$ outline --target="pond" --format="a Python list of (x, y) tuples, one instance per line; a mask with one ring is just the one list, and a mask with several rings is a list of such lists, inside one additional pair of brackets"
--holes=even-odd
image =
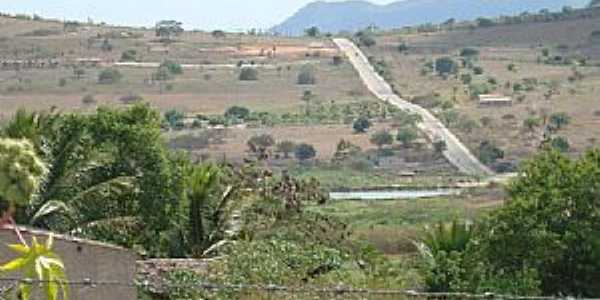
[(332, 200), (385, 200), (408, 199), (428, 198), (442, 196), (457, 195), (461, 193), (461, 189), (453, 188), (445, 188), (441, 189), (437, 189), (391, 190), (381, 190), (357, 191), (331, 192), (329, 195)]

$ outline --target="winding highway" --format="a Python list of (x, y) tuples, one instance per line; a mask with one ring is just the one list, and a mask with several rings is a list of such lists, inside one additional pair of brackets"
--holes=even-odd
[(462, 172), (469, 175), (486, 177), (495, 175), (493, 171), (479, 161), (457, 137), (445, 127), (443, 123), (427, 110), (419, 106), (404, 100), (394, 93), (391, 87), (374, 69), (362, 51), (351, 41), (347, 39), (341, 38), (332, 40), (347, 57), (359, 74), (363, 82), (372, 93), (381, 100), (389, 103), (401, 109), (418, 114), (422, 117), (423, 122), (419, 123), (419, 129), (423, 131), (431, 141), (436, 141), (443, 140), (446, 144), (446, 149), (443, 153), (448, 161)]

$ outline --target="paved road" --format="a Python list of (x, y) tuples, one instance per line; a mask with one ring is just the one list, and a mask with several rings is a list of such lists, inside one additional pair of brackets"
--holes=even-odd
[(457, 137), (446, 128), (443, 123), (427, 110), (419, 106), (406, 101), (397, 96), (392, 90), (389, 84), (380, 76), (375, 71), (364, 54), (354, 43), (347, 39), (333, 39), (334, 43), (344, 52), (359, 74), (365, 84), (372, 93), (380, 99), (396, 106), (400, 108), (422, 116), (423, 122), (419, 124), (419, 128), (433, 141), (444, 140), (447, 146), (447, 150), (443, 153), (449, 162), (458, 168), (463, 173), (476, 176), (491, 176), (495, 173), (480, 162)]

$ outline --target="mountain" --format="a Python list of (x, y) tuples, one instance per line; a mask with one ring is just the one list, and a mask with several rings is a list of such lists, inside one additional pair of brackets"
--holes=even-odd
[(355, 31), (373, 25), (383, 29), (397, 28), (405, 26), (429, 23), (440, 23), (451, 18), (458, 20), (471, 20), (480, 17), (494, 17), (502, 15), (516, 15), (526, 11), (531, 12), (537, 12), (542, 9), (548, 9), (552, 11), (559, 10), (566, 6), (577, 8), (586, 6), (590, 0), (407, 0), (395, 2), (385, 5), (379, 5), (364, 1), (351, 0), (342, 2), (329, 2), (319, 1), (308, 4), (282, 23), (272, 28), (270, 31), (286, 35), (301, 35), (306, 28), (316, 26), (323, 32)]

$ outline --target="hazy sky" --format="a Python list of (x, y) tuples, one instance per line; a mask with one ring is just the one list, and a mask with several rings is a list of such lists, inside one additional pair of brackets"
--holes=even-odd
[[(311, 0), (139, 0), (135, 1), (129, 0), (0, 0), (0, 12), (38, 14), (42, 16), (63, 19), (85, 20), (89, 17), (96, 21), (104, 21), (111, 24), (128, 25), (152, 25), (159, 19), (176, 19), (184, 22), (186, 28), (190, 29), (194, 28), (210, 30), (215, 29), (240, 30), (251, 28), (268, 28), (282, 21), (306, 4), (312, 2)], [(389, 0), (375, 0), (371, 2), (385, 4), (393, 1)]]

